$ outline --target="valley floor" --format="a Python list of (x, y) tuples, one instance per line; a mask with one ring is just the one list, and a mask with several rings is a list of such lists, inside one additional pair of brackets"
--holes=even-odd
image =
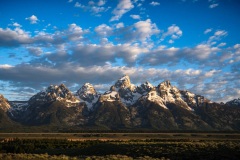
[(73, 141), (97, 140), (118, 140), (122, 141), (131, 140), (137, 140), (158, 139), (170, 139), (168, 140), (177, 139), (201, 140), (240, 140), (240, 133), (238, 132), (188, 132), (190, 133), (182, 132), (172, 132), (166, 133), (168, 132), (150, 133), (138, 133), (118, 132), (114, 133), (96, 132), (86, 133), (88, 132), (84, 133), (0, 133), (0, 139), (14, 139), (12, 138), (25, 139), (65, 139)]
[(1, 133), (0, 136), (0, 159), (238, 159), (240, 156), (240, 133)]

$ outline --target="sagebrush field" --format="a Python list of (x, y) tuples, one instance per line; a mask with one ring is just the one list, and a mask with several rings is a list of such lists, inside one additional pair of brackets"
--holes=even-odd
[(240, 135), (231, 133), (80, 133), (50, 133), (46, 134), (42, 133), (28, 133), (9, 134), (3, 133), (1, 136), (0, 151), (1, 149), (1, 159), (77, 159), (238, 159), (240, 156)]

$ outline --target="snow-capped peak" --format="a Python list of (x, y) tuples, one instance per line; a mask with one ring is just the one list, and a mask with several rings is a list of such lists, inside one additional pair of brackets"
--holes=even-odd
[(154, 88), (154, 86), (150, 83), (148, 81), (142, 84), (136, 88), (137, 92), (144, 95), (148, 93), (148, 92)]
[(97, 93), (95, 89), (92, 84), (88, 83), (85, 83), (77, 92), (77, 93), (79, 96), (83, 94), (93, 94), (91, 95), (97, 94)]
[(165, 102), (166, 103), (175, 103), (177, 102), (182, 104), (181, 107), (185, 108), (185, 109), (193, 111), (194, 110), (190, 107), (188, 105), (184, 99), (182, 99), (183, 97), (180, 90), (174, 86), (171, 85), (170, 81), (166, 80), (168, 81), (165, 81), (159, 84), (157, 88), (160, 96)]
[(207, 99), (203, 97), (205, 96), (197, 95), (196, 94), (189, 92), (191, 91), (183, 90), (181, 91), (180, 92), (181, 96), (184, 101), (190, 106), (192, 106), (196, 107), (200, 106), (204, 104), (204, 102), (211, 102)]
[(128, 88), (131, 87), (132, 84), (131, 83), (130, 79), (128, 75), (126, 75), (122, 77), (114, 84), (116, 85), (114, 85), (116, 89), (124, 88)]
[(147, 81), (143, 84), (149, 88), (153, 88), (154, 86), (149, 82)]
[(97, 101), (100, 95), (97, 93), (93, 85), (89, 83), (86, 83), (77, 91), (76, 96), (81, 100), (79, 101), (85, 102), (85, 103), (89, 109), (92, 108), (92, 107)]
[(166, 101), (169, 102), (174, 102), (175, 100), (174, 91), (177, 91), (177, 89), (172, 87), (170, 81), (165, 81), (161, 83), (157, 86), (159, 87), (157, 87), (161, 97)]
[(64, 84), (60, 84), (59, 86), (55, 85), (51, 85), (47, 88), (45, 92), (49, 98), (54, 99), (62, 98), (66, 98), (69, 99), (74, 98), (74, 97), (70, 91)]
[(44, 102), (57, 101), (55, 100), (62, 101), (66, 101), (70, 103), (79, 103), (79, 102), (74, 96), (71, 92), (64, 84), (59, 84), (61, 85), (51, 85), (45, 90), (38, 93), (29, 99), (29, 104), (31, 104), (37, 101), (38, 102)]
[(146, 82), (137, 87), (131, 83), (129, 76), (126, 75), (122, 77), (114, 84), (116, 85), (111, 86), (110, 91), (109, 91), (105, 93), (101, 96), (101, 101), (120, 101), (127, 106), (130, 106), (137, 102), (138, 99), (144, 95), (145, 95), (153, 88), (155, 88), (148, 82)]

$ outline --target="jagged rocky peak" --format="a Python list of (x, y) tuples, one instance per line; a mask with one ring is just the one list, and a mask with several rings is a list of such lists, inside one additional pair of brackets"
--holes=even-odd
[(240, 108), (240, 98), (236, 99), (234, 99), (225, 103), (228, 105), (233, 106), (239, 106)]
[(180, 90), (176, 87), (171, 85), (171, 84), (169, 80), (162, 82), (157, 86), (159, 87), (157, 87), (159, 92), (161, 96), (168, 96), (172, 95), (174, 99), (175, 98), (179, 98), (180, 96)]
[(116, 90), (120, 89), (124, 89), (128, 88), (132, 89), (133, 85), (131, 83), (130, 79), (128, 75), (125, 75), (119, 79), (115, 84), (114, 86)]
[(182, 90), (184, 91), (181, 91), (181, 94), (184, 100), (185, 101), (189, 104), (196, 104), (196, 95), (186, 90)]
[(90, 94), (94, 95), (97, 94), (97, 93), (93, 85), (89, 83), (85, 83), (77, 92), (77, 93), (80, 97), (80, 95)]
[(100, 98), (100, 102), (109, 101), (120, 101), (127, 106), (132, 104), (136, 101), (134, 97), (136, 94), (136, 89), (135, 85), (131, 84), (131, 83), (130, 79), (128, 75), (126, 75), (117, 80), (117, 81), (114, 85), (110, 87), (110, 90), (104, 93)]
[(170, 88), (171, 86), (171, 84), (169, 80), (168, 80), (161, 82), (159, 85), (160, 88)]
[(170, 100), (169, 98), (171, 98), (173, 101), (172, 97), (173, 98), (172, 92), (173, 94), (175, 90), (176, 91), (179, 90), (175, 87), (172, 87), (170, 81), (168, 80), (166, 81), (164, 81), (160, 83), (157, 87), (159, 93), (162, 98)]
[(145, 94), (152, 90), (154, 87), (152, 84), (147, 81), (146, 82), (137, 87), (137, 89), (136, 89), (138, 93), (143, 94)]
[(189, 106), (188, 105), (185, 100), (182, 99), (182, 96), (180, 90), (176, 87), (171, 85), (170, 81), (166, 80), (168, 81), (165, 81), (159, 84), (157, 88), (158, 90), (158, 92), (160, 96), (164, 101), (166, 103), (174, 103), (183, 104), (179, 106), (181, 106), (181, 107), (191, 111), (193, 111), (193, 109)]
[(46, 90), (46, 91), (48, 98), (54, 99), (61, 98), (65, 98), (70, 99), (74, 98), (73, 94), (71, 92), (64, 84), (60, 84), (59, 86), (55, 85), (50, 85)]
[(191, 106), (195, 106), (196, 107), (201, 106), (205, 103), (203, 102), (211, 102), (207, 99), (203, 97), (205, 96), (197, 95), (196, 94), (189, 92), (191, 91), (184, 90), (179, 92), (181, 93), (181, 96), (186, 103)]
[[(131, 83), (130, 79), (128, 75), (126, 75), (122, 77), (115, 83), (115, 85), (111, 87), (110, 91), (114, 91), (118, 93), (119, 94), (115, 94), (116, 100), (120, 100), (121, 102), (127, 106), (129, 106), (133, 104), (142, 96), (141, 94), (137, 92), (137, 87)], [(115, 93), (111, 93), (111, 95), (113, 94)]]
[(140, 85), (140, 87), (146, 90), (150, 90), (155, 87), (149, 82), (147, 80), (146, 82)]
[(6, 101), (5, 100), (4, 96), (0, 94), (0, 102)]
[(146, 82), (141, 85), (141, 86), (145, 86), (147, 88), (153, 88), (154, 87), (150, 82), (146, 81)]
[(100, 95), (98, 94), (93, 85), (89, 83), (86, 83), (78, 90), (76, 95), (78, 96), (80, 100), (85, 102), (88, 108), (91, 108), (97, 101)]
[(32, 97), (30, 98), (29, 103), (31, 104), (37, 101), (38, 102), (46, 102), (60, 100), (76, 101), (76, 99), (69, 89), (63, 84), (59, 84), (61, 85), (51, 85), (45, 90), (38, 93)]
[(5, 111), (5, 112), (11, 108), (9, 104), (7, 99), (5, 98), (4, 97), (4, 96), (0, 94), (0, 108)]

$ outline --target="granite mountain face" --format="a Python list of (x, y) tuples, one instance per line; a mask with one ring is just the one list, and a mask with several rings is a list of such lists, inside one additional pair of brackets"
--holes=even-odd
[(129, 76), (123, 76), (103, 94), (98, 93), (92, 84), (88, 83), (84, 84), (74, 95), (64, 84), (58, 85), (51, 85), (45, 90), (38, 93), (32, 97), (26, 102), (13, 101), (9, 102), (2, 96), (0, 96), (1, 126), (15, 124), (19, 126), (25, 126), (37, 128), (46, 127), (55, 127), (56, 130), (73, 130), (92, 129), (107, 130), (111, 129), (118, 130), (137, 130), (142, 129), (153, 130), (194, 130), (205, 131), (228, 130), (240, 130), (240, 114), (239, 99), (232, 100), (225, 104), (212, 102), (203, 96), (195, 94), (185, 90), (181, 90), (171, 85), (170, 81), (165, 81), (156, 86), (146, 82), (138, 86), (132, 84)]

